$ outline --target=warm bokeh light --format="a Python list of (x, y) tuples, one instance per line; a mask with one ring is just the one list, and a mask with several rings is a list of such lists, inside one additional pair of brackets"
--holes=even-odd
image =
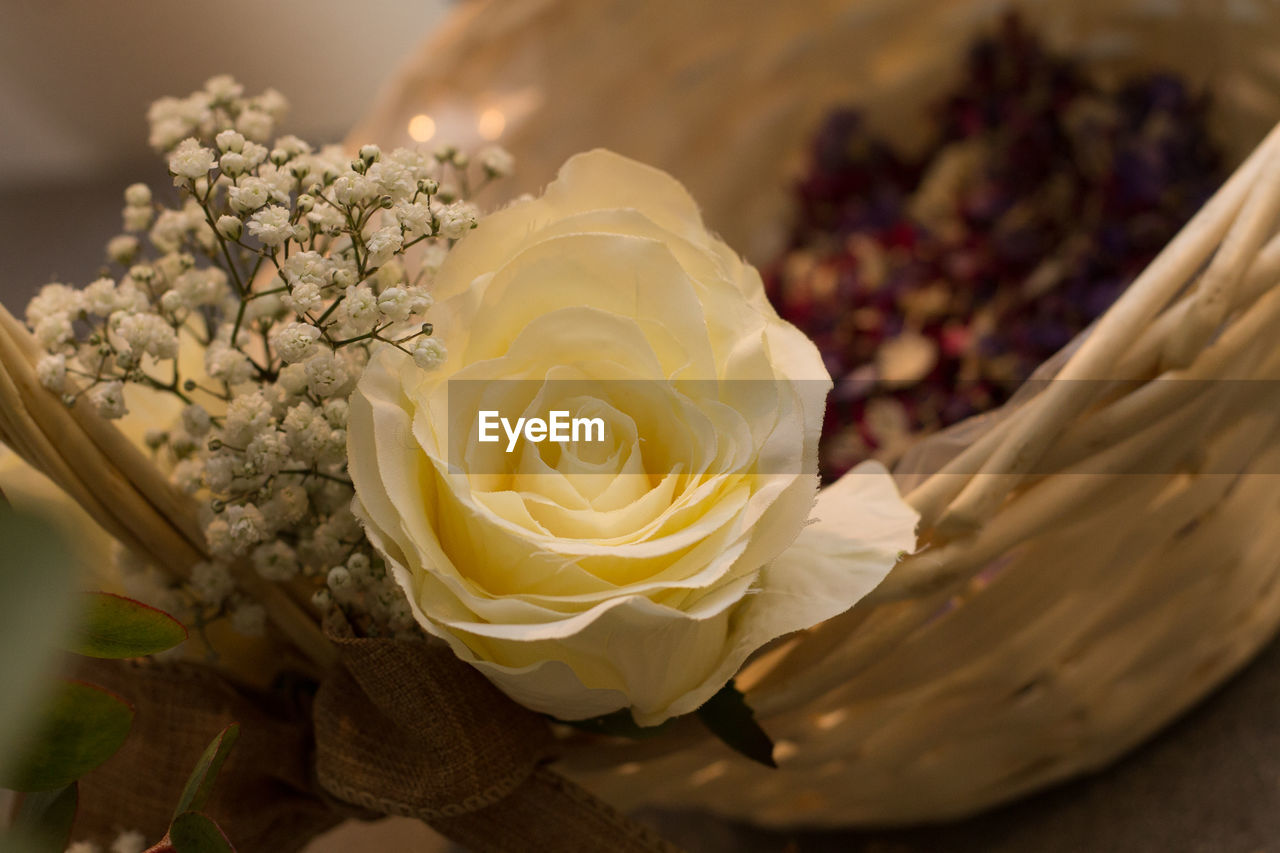
[(425, 114), (419, 114), (414, 116), (409, 120), (408, 127), (408, 132), (411, 138), (418, 142), (425, 142), (430, 140), (434, 136), (436, 129), (435, 121), (429, 116)]
[(482, 138), (489, 141), (493, 141), (500, 137), (505, 128), (506, 120), (503, 112), (495, 108), (490, 108), (483, 111), (479, 117), (477, 124), (477, 131)]

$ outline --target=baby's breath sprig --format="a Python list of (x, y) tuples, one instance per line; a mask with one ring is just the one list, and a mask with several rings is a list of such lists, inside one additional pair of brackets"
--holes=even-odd
[(180, 399), (182, 412), (173, 425), (149, 431), (145, 441), (180, 489), (201, 499), (210, 562), (193, 568), (191, 581), (166, 593), (166, 603), (185, 600), (196, 615), (229, 614), (234, 626), (251, 633), (262, 625), (262, 608), (234, 587), (231, 562), (245, 559), (268, 581), (310, 578), (320, 607), (341, 606), (368, 631), (413, 631), (405, 596), (398, 594), (349, 509), (353, 493), (346, 462), (347, 400), (374, 345), (396, 346), (428, 370), (448, 356), (428, 320), (431, 279), (451, 244), (476, 225), (478, 210), (467, 199), (472, 189), (511, 172), (511, 155), (494, 147), (471, 158), (454, 148), (383, 151), (367, 144), (352, 158), (339, 145), (315, 147), (294, 136), (274, 136), (287, 102), (273, 89), (249, 98), (231, 77), (219, 76), (186, 98), (161, 98), (149, 110), (150, 145), (165, 158), (178, 200), (168, 207), (144, 183), (124, 191), (123, 231), (106, 246), (111, 267), (87, 287), (47, 284), (28, 307), (27, 320), (47, 354), (38, 365), (41, 382), (71, 405), (83, 397), (105, 418), (128, 414), (128, 386), (142, 386)]

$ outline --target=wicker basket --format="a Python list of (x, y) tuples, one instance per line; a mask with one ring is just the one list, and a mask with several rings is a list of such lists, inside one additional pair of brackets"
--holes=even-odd
[[(765, 824), (839, 825), (937, 820), (968, 814), (1109, 762), (1148, 737), (1235, 672), (1271, 637), (1280, 618), (1280, 385), (1280, 238), (1272, 240), (1280, 203), (1280, 134), (1272, 133), (1245, 159), (1280, 114), (1280, 7), (1270, 1), (1066, 0), (1020, 3), (1020, 12), (1055, 46), (1086, 56), (1104, 73), (1165, 66), (1214, 89), (1218, 135), (1241, 164), (1233, 177), (1085, 337), (1040, 372), (1060, 381), (1038, 384), (1003, 410), (929, 441), (913, 460), (941, 472), (905, 483), (925, 519), (926, 550), (903, 562), (869, 601), (754, 660), (739, 678), (778, 744), (779, 771), (761, 769), (692, 731), (640, 743), (570, 742), (564, 766), (613, 802), (697, 808)], [(465, 5), (418, 54), (351, 138), (406, 145), (408, 117), (427, 112), (442, 139), (478, 142), (477, 118), (518, 156), (520, 191), (536, 191), (572, 152), (601, 144), (669, 169), (701, 200), (709, 223), (757, 260), (771, 253), (788, 216), (784, 174), (819, 118), (836, 103), (861, 102), (877, 126), (909, 144), (965, 44), (1008, 6), (983, 0), (893, 0), (706, 3), (548, 0)]]

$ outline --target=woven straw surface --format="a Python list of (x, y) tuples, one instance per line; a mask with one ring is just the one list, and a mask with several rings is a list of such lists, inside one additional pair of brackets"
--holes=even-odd
[[(1280, 115), (1280, 8), (1271, 2), (1064, 1), (1019, 3), (1023, 15), (1056, 46), (1091, 58), (1097, 69), (1171, 68), (1215, 91), (1217, 133), (1242, 164), (1229, 182), (1084, 339), (1045, 368), (1036, 394), (919, 449), (940, 473), (903, 480), (925, 520), (926, 550), (902, 563), (870, 601), (756, 659), (739, 679), (778, 744), (779, 771), (758, 768), (691, 730), (638, 744), (571, 740), (562, 767), (613, 802), (699, 808), (768, 824), (834, 825), (935, 820), (967, 814), (1106, 763), (1146, 738), (1238, 669), (1273, 634), (1280, 617), (1280, 400), (1280, 239), (1273, 239), (1280, 202), (1280, 135), (1263, 136)], [(441, 139), (474, 142), (480, 112), (499, 109), (521, 171), (515, 191), (536, 191), (570, 153), (601, 144), (671, 170), (700, 198), (710, 224), (756, 260), (769, 255), (787, 218), (785, 173), (818, 119), (834, 105), (855, 100), (867, 106), (873, 122), (908, 144), (918, 139), (925, 108), (973, 35), (1007, 7), (982, 0), (895, 0), (708, 3), (545, 0), (464, 5), (407, 67), (351, 139), (406, 145), (409, 116), (432, 114)]]

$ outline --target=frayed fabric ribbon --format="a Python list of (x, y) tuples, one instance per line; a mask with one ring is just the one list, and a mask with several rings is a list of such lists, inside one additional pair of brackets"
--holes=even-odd
[(322, 684), (314, 706), (317, 780), (327, 793), (344, 802), (380, 813), (420, 818), (448, 837), (476, 851), (635, 851), (677, 851), (645, 826), (632, 820), (546, 766), (555, 749), (547, 720), (517, 705), (444, 646), (429, 642), (355, 638), (344, 619), (329, 619), (325, 631), (337, 647), (343, 666)]
[(326, 634), (338, 650), (340, 662), (321, 683), (310, 707), (234, 686), (211, 668), (187, 663), (80, 661), (76, 675), (119, 693), (136, 707), (134, 730), (121, 752), (81, 781), (81, 806), (74, 837), (108, 843), (122, 830), (138, 829), (154, 840), (163, 835), (186, 778), (209, 741), (228, 723), (240, 722), (241, 736), (217, 781), (207, 810), (242, 852), (292, 853), (345, 817), (405, 816), (423, 820), (443, 835), (477, 853), (622, 851), (626, 853), (679, 853), (676, 847), (548, 767), (556, 746), (546, 719), (517, 705), (446, 648), (431, 642), (360, 638), (340, 616), (327, 621)]

